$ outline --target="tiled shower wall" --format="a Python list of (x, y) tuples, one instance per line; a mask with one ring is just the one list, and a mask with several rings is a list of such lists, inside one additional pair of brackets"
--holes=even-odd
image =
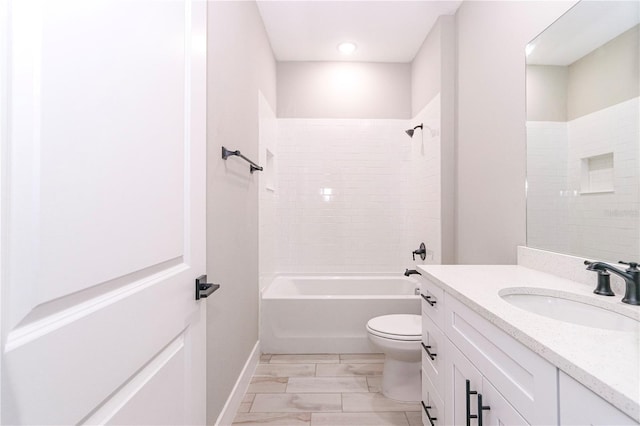
[[(277, 271), (284, 273), (402, 272), (414, 265), (411, 254), (424, 240), (430, 255), (424, 263), (439, 262), (440, 253), (439, 212), (439, 101), (434, 101), (414, 120), (354, 119), (278, 119), (276, 211)], [(428, 120), (435, 133), (417, 131), (413, 138), (407, 137), (405, 130), (419, 123), (419, 119)]]
[[(528, 144), (528, 198), (527, 203), (528, 217), (527, 242), (529, 246), (568, 253), (576, 253), (596, 259), (615, 260), (640, 259), (640, 248), (638, 244), (640, 209), (639, 99), (635, 98), (565, 123), (529, 122), (527, 126)], [(613, 153), (613, 190), (609, 192), (584, 193), (582, 159)]]

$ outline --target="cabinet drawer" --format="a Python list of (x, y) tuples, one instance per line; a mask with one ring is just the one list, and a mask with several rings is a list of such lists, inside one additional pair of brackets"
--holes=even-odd
[(440, 396), (429, 379), (424, 370), (422, 372), (422, 422), (424, 426), (436, 426), (445, 424), (444, 419), (445, 412), (444, 411), (444, 403)]
[(444, 291), (425, 278), (421, 278), (422, 312), (430, 318), (436, 325), (442, 329), (444, 321)]
[(441, 398), (444, 396), (444, 382), (445, 378), (444, 372), (445, 366), (445, 337), (442, 332), (429, 317), (423, 314), (422, 319), (422, 367), (428, 376)]
[(507, 395), (510, 402), (526, 421), (532, 424), (557, 424), (557, 376), (555, 367), (451, 296), (447, 294), (445, 302), (446, 317), (444, 331), (451, 341), (503, 395)]

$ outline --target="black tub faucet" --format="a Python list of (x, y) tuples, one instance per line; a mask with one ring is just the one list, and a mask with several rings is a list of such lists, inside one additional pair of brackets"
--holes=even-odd
[(628, 265), (627, 269), (623, 271), (608, 264), (603, 262), (592, 262), (585, 260), (584, 264), (588, 265), (586, 270), (597, 271), (599, 275), (598, 280), (598, 286), (593, 293), (608, 295), (613, 294), (608, 286), (608, 272), (616, 274), (624, 279), (626, 286), (626, 292), (621, 302), (633, 305), (640, 305), (640, 271), (636, 262), (627, 262), (619, 261), (620, 264)]
[(409, 276), (414, 274), (421, 275), (421, 273), (416, 270), (412, 270), (406, 269), (404, 273), (404, 276), (410, 277)]

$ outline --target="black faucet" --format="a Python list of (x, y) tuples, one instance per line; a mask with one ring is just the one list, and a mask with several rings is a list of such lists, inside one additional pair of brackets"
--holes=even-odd
[(406, 269), (404, 273), (404, 276), (410, 277), (408, 276), (415, 274), (421, 275), (421, 273), (416, 270), (412, 270)]
[[(613, 273), (623, 278), (626, 284), (626, 292), (621, 302), (633, 305), (640, 305), (640, 271), (636, 262), (627, 262), (619, 261), (620, 264), (624, 264), (630, 266), (624, 271), (603, 262), (591, 262), (585, 260), (584, 264), (587, 265), (587, 270), (599, 272), (598, 285), (594, 293), (607, 295), (612, 294), (610, 287), (607, 290), (608, 284), (608, 272)], [(606, 275), (602, 273), (607, 273)]]

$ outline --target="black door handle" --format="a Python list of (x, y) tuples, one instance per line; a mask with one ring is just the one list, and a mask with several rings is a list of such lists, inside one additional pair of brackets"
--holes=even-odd
[(202, 298), (206, 298), (207, 297), (220, 288), (220, 284), (207, 283), (207, 275), (202, 275), (195, 279), (195, 299), (198, 300)]

